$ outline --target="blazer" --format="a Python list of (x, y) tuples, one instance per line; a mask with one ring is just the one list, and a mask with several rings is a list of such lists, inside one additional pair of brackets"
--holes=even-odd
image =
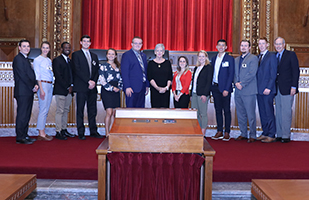
[[(233, 84), (235, 69), (235, 62), (234, 58), (226, 53), (225, 53), (220, 66), (218, 76), (218, 82), (219, 90), (221, 93), (225, 90), (231, 93), (233, 92), (232, 82)], [(217, 56), (213, 56), (215, 57), (212, 57), (211, 61), (213, 68), (215, 67), (215, 63), (217, 58)]]
[(292, 51), (284, 50), (282, 57), (279, 64), (278, 63), (277, 76), (277, 85), (279, 88), (280, 93), (283, 95), (289, 95), (291, 90), (291, 87), (296, 87), (296, 93), (298, 93), (298, 84), (300, 73), (298, 60), (296, 54)]
[(34, 71), (28, 59), (24, 57), (23, 53), (19, 53), (18, 55), (14, 57), (13, 64), (14, 84), (15, 82), (14, 92), (14, 96), (15, 98), (19, 96), (26, 95), (32, 95), (34, 94), (32, 90), (37, 83)]
[[(134, 92), (138, 93), (142, 90), (143, 82), (143, 71), (138, 60), (138, 59), (132, 49), (129, 50), (122, 55), (121, 66), (121, 72), (123, 83), (123, 88), (124, 92), (127, 88), (132, 88)], [(141, 56), (143, 61), (144, 66), (144, 70), (146, 81), (146, 87), (149, 87), (149, 82), (147, 78), (147, 61), (146, 56), (145, 54), (141, 52)]]
[(264, 55), (259, 67), (258, 66), (257, 75), (257, 82), (258, 94), (263, 95), (263, 93), (266, 88), (271, 90), (270, 94), (275, 94), (276, 92), (276, 88), (275, 84), (277, 75), (277, 63), (276, 54), (271, 52), (267, 51), (268, 52)]
[[(187, 70), (187, 71), (183, 73), (180, 77), (180, 80), (182, 87), (181, 93), (188, 95), (189, 95), (189, 90), (191, 82), (192, 74), (190, 70)], [(175, 91), (176, 89), (176, 76), (178, 75), (178, 71), (177, 70), (174, 74), (172, 84), (172, 91)]]
[[(88, 81), (91, 80), (95, 82), (97, 85), (97, 83), (99, 75), (98, 69), (99, 71), (99, 63), (98, 58), (96, 54), (90, 52), (91, 58), (92, 59), (91, 64), (92, 66), (91, 75), (90, 77), (90, 73), (88, 63), (85, 55), (83, 51), (81, 50), (80, 50), (73, 53), (72, 56), (73, 66), (72, 64), (73, 78), (73, 91), (78, 92), (86, 92), (89, 90), (88, 87), (89, 86)], [(97, 91), (97, 86), (93, 89)]]
[(242, 88), (243, 86), (242, 90), (238, 90), (235, 86), (235, 93), (242, 95), (250, 95), (257, 94), (257, 84), (256, 75), (258, 67), (258, 57), (252, 54), (250, 52), (245, 58), (242, 63), (242, 65), (239, 69), (239, 65), (240, 57), (235, 58), (235, 70), (234, 83), (241, 82)]
[(62, 54), (54, 59), (52, 63), (54, 75), (55, 77), (54, 87), (53, 94), (56, 95), (62, 95), (67, 96), (67, 95), (69, 92), (68, 88), (73, 84), (73, 79), (71, 65), (72, 62), (68, 63), (66, 61)]
[[(210, 90), (212, 82), (213, 74), (213, 68), (210, 63), (209, 65), (204, 65), (203, 69), (200, 72), (197, 79), (196, 88), (196, 94), (199, 96), (205, 95), (206, 96), (210, 96)], [(194, 70), (192, 80), (192, 88), (193, 86), (194, 80), (196, 69), (197, 71), (197, 67), (195, 67)], [(193, 89), (191, 92), (191, 96), (192, 95)]]

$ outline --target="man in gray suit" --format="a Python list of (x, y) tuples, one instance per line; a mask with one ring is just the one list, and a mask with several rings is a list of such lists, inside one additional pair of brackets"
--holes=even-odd
[[(249, 143), (256, 141), (256, 118), (255, 114), (256, 104), (257, 84), (256, 75), (258, 67), (258, 58), (254, 55), (249, 52), (251, 48), (250, 42), (246, 40), (242, 40), (240, 46), (240, 51), (243, 54), (235, 59), (235, 74), (234, 78), (235, 88), (235, 102), (236, 108), (239, 127), (241, 132), (240, 136), (234, 140), (245, 140)], [(250, 133), (248, 138), (247, 129), (247, 120), (249, 121)]]

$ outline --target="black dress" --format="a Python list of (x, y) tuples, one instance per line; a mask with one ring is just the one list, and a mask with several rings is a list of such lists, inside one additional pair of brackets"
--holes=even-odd
[[(105, 63), (101, 65), (100, 64), (99, 75), (99, 80), (102, 86), (101, 89), (101, 96), (103, 104), (105, 109), (110, 108), (115, 108), (120, 107), (120, 92), (122, 88), (123, 84), (122, 83), (122, 79), (120, 74), (120, 70), (118, 68), (114, 69), (113, 69), (109, 63)], [(120, 91), (118, 92), (114, 92), (112, 87), (116, 87), (120, 89)]]
[[(149, 61), (148, 65), (147, 74), (149, 82), (153, 79), (159, 87), (163, 87), (167, 86), (167, 82), (169, 79), (172, 83), (172, 71), (171, 64), (169, 60), (165, 60), (164, 62), (159, 64), (152, 60), (153, 61)], [(170, 93), (170, 89), (169, 89), (164, 93), (162, 94), (157, 91), (150, 83), (151, 101), (151, 107), (154, 108), (169, 108)]]

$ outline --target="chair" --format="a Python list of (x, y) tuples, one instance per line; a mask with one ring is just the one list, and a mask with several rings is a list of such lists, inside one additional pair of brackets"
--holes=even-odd
[[(156, 57), (154, 53), (154, 49), (146, 49), (142, 51), (142, 52), (146, 54), (147, 62), (149, 62), (149, 61), (154, 59)], [(163, 58), (166, 58), (164, 59), (169, 60), (169, 50), (165, 50), (165, 52), (163, 56)]]
[(32, 63), (33, 61), (33, 60), (41, 54), (41, 49), (39, 48), (30, 48), (30, 52), (28, 56), (28, 58)]
[(101, 64), (107, 61), (106, 55), (107, 51), (108, 50), (102, 49), (89, 49), (90, 52), (96, 54), (98, 57), (99, 63)]

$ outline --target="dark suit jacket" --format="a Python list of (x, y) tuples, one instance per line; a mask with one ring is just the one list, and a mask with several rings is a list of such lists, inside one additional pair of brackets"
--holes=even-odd
[[(213, 74), (213, 68), (210, 63), (207, 66), (206, 64), (200, 72), (197, 79), (196, 88), (196, 94), (199, 96), (205, 95), (206, 96), (210, 96), (210, 90), (212, 82)], [(197, 69), (195, 66), (192, 79), (192, 87), (193, 85), (194, 80), (195, 76), (195, 73)]]
[(37, 83), (34, 71), (28, 59), (26, 58), (25, 58), (23, 54), (20, 53), (14, 58), (13, 63), (13, 70), (15, 86), (14, 89), (14, 96), (15, 98), (19, 96), (26, 95), (33, 95), (33, 91), (32, 90)]
[[(121, 66), (121, 71), (123, 83), (123, 88), (125, 92), (126, 88), (130, 88), (130, 87), (134, 90), (132, 91), (138, 93), (142, 90), (143, 82), (143, 72), (139, 62), (135, 54), (131, 48), (130, 50), (126, 52), (122, 55)], [(149, 82), (147, 79), (147, 61), (145, 53), (141, 53), (141, 56), (144, 64), (146, 80), (146, 87), (149, 87)]]
[(270, 94), (275, 94), (276, 92), (276, 87), (275, 85), (277, 73), (277, 63), (276, 54), (268, 51), (267, 52), (264, 56), (258, 68), (257, 75), (257, 80), (258, 94), (263, 95), (263, 93), (266, 88), (271, 90)]
[[(226, 53), (225, 54), (223, 58), (219, 69), (218, 78), (219, 91), (222, 93), (225, 90), (229, 92), (229, 93), (233, 92), (232, 84), (234, 77), (235, 66), (235, 62), (234, 58)], [(215, 57), (212, 57), (211, 62), (214, 69), (215, 65), (215, 64), (217, 56), (213, 56)]]
[(55, 95), (62, 95), (67, 96), (67, 95), (69, 92), (68, 88), (73, 84), (73, 79), (72, 74), (71, 63), (73, 62), (67, 63), (66, 61), (62, 54), (53, 60), (53, 70), (55, 78), (54, 88), (53, 93)]
[(291, 87), (296, 87), (296, 93), (298, 93), (298, 84), (300, 73), (298, 60), (296, 54), (292, 51), (284, 50), (282, 57), (278, 66), (277, 73), (277, 85), (279, 88), (280, 93), (283, 95), (289, 95), (291, 90)]
[[(92, 61), (91, 60), (92, 68), (92, 72), (90, 77), (90, 73), (87, 60), (85, 55), (83, 51), (81, 50), (80, 50), (73, 53), (72, 56), (73, 66), (72, 64), (73, 78), (73, 91), (78, 92), (87, 92), (88, 90), (88, 85), (89, 87), (88, 81), (92, 79), (96, 84), (99, 76), (98, 69), (99, 71), (99, 63), (98, 58), (96, 54), (90, 52), (91, 57)], [(97, 88), (96, 87), (93, 89), (97, 91)]]

